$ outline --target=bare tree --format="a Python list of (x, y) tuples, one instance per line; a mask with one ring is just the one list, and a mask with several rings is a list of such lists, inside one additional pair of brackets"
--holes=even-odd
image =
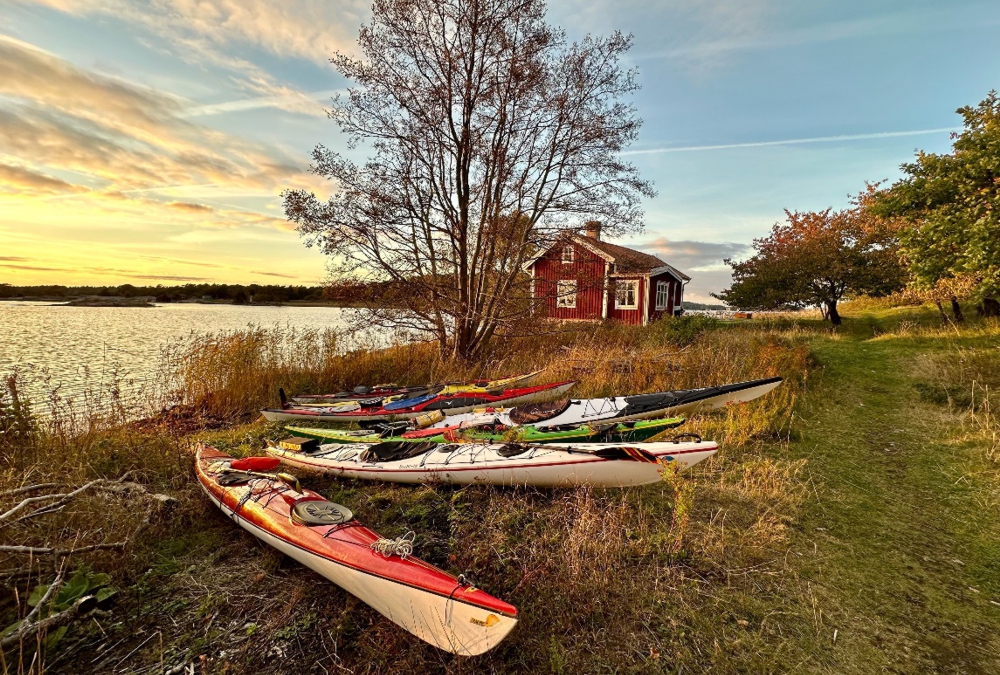
[(635, 70), (625, 70), (619, 61), (631, 45), (631, 37), (617, 33), (569, 44), (562, 32), (546, 24), (543, 0), (375, 0), (371, 23), (360, 30), (360, 59), (338, 52), (331, 63), (358, 85), (334, 100), (331, 114), (353, 149), (368, 150), (372, 156), (363, 166), (320, 145), (314, 150), (314, 172), (333, 181), (335, 194), (325, 203), (306, 191), (284, 192), (285, 213), (310, 245), (319, 245), (329, 257), (332, 276), (392, 282), (388, 301), (369, 300), (367, 321), (431, 333), (445, 351), (464, 358), (480, 354), (497, 330), (524, 318), (530, 304), (523, 264), (541, 247), (590, 218), (601, 220), (612, 234), (641, 230), (640, 197), (655, 195), (651, 187), (619, 153), (636, 138), (641, 123), (633, 106), (621, 99), (638, 88)]

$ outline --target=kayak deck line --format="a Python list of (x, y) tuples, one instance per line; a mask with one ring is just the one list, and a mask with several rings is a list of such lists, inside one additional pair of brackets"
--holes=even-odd
[[(304, 552), (324, 559), (357, 572), (370, 575), (388, 582), (403, 585), (424, 592), (430, 593), (480, 609), (499, 612), (511, 617), (516, 617), (518, 612), (509, 613), (509, 610), (487, 606), (466, 601), (459, 597), (454, 597), (454, 589), (448, 593), (410, 583), (400, 579), (386, 576), (335, 558), (323, 551), (305, 546), (278, 534), (258, 522), (253, 518), (238, 514), (243, 506), (238, 504), (234, 506), (220, 500), (203, 484), (203, 490), (220, 508), (230, 512), (230, 518), (237, 522), (241, 519), (248, 524)], [(357, 527), (368, 529), (359, 522), (353, 520), (346, 523), (332, 526), (322, 538), (329, 541), (336, 541), (349, 545), (375, 550), (359, 542), (330, 536), (341, 530)], [(408, 560), (427, 569), (444, 574), (449, 574), (439, 568), (419, 558), (407, 556)], [(456, 582), (456, 589), (467, 588), (468, 586)], [(381, 538), (372, 543), (378, 543)], [(277, 492), (270, 496), (277, 496)]]
[(671, 441), (639, 444), (601, 443), (531, 445), (519, 444), (431, 444), (425, 449), (414, 447), (410, 456), (404, 444), (386, 444), (382, 455), (374, 454), (379, 446), (366, 444), (321, 446), (319, 452), (302, 452), (271, 446), (266, 450), (270, 455), (293, 467), (349, 478), (372, 479), (404, 483), (438, 482), (460, 484), (524, 485), (547, 486), (590, 485), (600, 487), (621, 487), (659, 482), (666, 467), (687, 468), (714, 455), (719, 448), (715, 442), (698, 440), (683, 443)]

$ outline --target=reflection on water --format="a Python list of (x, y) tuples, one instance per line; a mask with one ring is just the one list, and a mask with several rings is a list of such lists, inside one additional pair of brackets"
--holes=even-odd
[[(17, 366), (34, 372), (28, 394), (36, 403), (45, 400), (49, 388), (58, 385), (62, 396), (71, 397), (81, 394), (86, 388), (102, 389), (118, 378), (139, 387), (151, 381), (159, 363), (162, 346), (197, 335), (252, 326), (298, 329), (339, 329), (346, 326), (348, 314), (354, 310), (326, 307), (277, 307), (179, 303), (158, 305), (154, 308), (82, 307), (54, 306), (47, 303), (0, 302), (0, 375)], [(51, 377), (47, 388), (38, 380), (37, 375), (44, 369)]]

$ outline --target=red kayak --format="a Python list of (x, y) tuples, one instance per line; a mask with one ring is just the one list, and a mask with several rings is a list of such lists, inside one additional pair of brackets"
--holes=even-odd
[(397, 419), (410, 419), (431, 413), (451, 415), (470, 412), (476, 408), (487, 406), (510, 406), (541, 401), (559, 397), (575, 385), (574, 380), (526, 387), (514, 388), (499, 391), (461, 391), (450, 393), (430, 393), (388, 402), (377, 401), (371, 406), (366, 406), (358, 401), (348, 401), (328, 406), (308, 406), (296, 407), (289, 405), (280, 409), (263, 409), (262, 414), (270, 421), (339, 421), (348, 423)]
[(343, 588), (419, 638), (446, 651), (463, 655), (478, 655), (494, 647), (504, 639), (517, 622), (516, 608), (409, 554), (413, 541), (403, 538), (388, 541), (356, 521), (348, 509), (328, 501), (317, 493), (301, 489), (292, 475), (264, 473), (278, 467), (276, 458), (256, 457), (238, 460), (211, 447), (199, 446), (196, 458), (196, 473), (203, 488), (217, 506), (245, 530)]

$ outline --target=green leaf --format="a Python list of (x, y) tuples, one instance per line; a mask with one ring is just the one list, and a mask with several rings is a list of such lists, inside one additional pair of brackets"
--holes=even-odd
[(68, 630), (68, 626), (61, 626), (48, 634), (46, 641), (47, 648), (51, 649), (62, 639)]
[(110, 584), (111, 580), (110, 575), (103, 573), (92, 574), (89, 580), (89, 590), (93, 590)]
[(86, 570), (80, 570), (61, 588), (56, 601), (56, 607), (60, 609), (68, 607), (87, 592), (89, 588), (88, 574)]
[(98, 602), (102, 602), (112, 597), (118, 593), (117, 588), (106, 586), (101, 588), (96, 592), (95, 596)]
[(29, 597), (27, 602), (29, 606), (34, 607), (40, 602), (48, 590), (49, 586), (48, 584), (43, 584), (35, 587)]

